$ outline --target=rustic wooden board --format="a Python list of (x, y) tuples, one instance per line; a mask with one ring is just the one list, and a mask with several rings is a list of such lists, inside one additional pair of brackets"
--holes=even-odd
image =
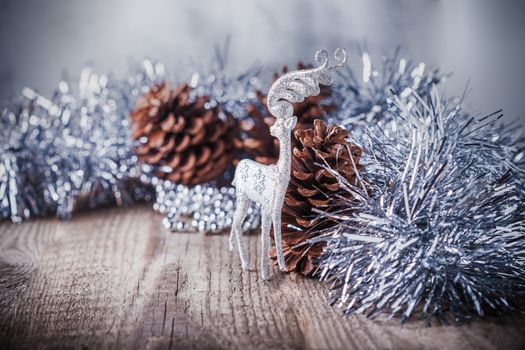
[(316, 281), (293, 274), (282, 274), (274, 270), (273, 279), (267, 283), (260, 280), (256, 270), (259, 248), (258, 236), (247, 237), (252, 272), (240, 272), (238, 256), (228, 252), (228, 235), (176, 234), (167, 232), (160, 225), (161, 217), (146, 206), (137, 206), (129, 209), (105, 209), (79, 214), (70, 222), (60, 222), (55, 219), (34, 220), (18, 225), (0, 222), (0, 348), (27, 349), (42, 348), (230, 348), (245, 349), (249, 348), (424, 349), (519, 349), (525, 346), (525, 318), (478, 320), (468, 325), (435, 325), (429, 328), (422, 322), (413, 320), (402, 326), (396, 321), (371, 321), (359, 316), (341, 318), (338, 310), (327, 306), (325, 286)]

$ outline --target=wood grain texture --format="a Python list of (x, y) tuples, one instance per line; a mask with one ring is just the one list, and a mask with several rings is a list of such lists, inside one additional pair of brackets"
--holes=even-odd
[(251, 271), (242, 274), (238, 256), (229, 252), (227, 235), (179, 234), (169, 233), (161, 227), (159, 216), (145, 205), (124, 209), (106, 209), (78, 214), (71, 222), (60, 222), (55, 219), (34, 220), (18, 225), (0, 222), (0, 349), (74, 348), (219, 349), (223, 348), (250, 349), (325, 349), (519, 349), (525, 346), (525, 320), (521, 318), (478, 320), (468, 325), (435, 325), (429, 328), (421, 321), (412, 321), (402, 326), (396, 321), (371, 321), (359, 316), (342, 318), (337, 310), (328, 306), (326, 299), (327, 289), (317, 281), (292, 274), (281, 274), (275, 268), (271, 282), (262, 282), (256, 269), (260, 242), (257, 236), (247, 236)]

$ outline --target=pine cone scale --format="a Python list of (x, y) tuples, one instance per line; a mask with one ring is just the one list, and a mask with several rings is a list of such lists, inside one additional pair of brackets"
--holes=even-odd
[(308, 181), (312, 179), (314, 177), (313, 174), (296, 170), (294, 170), (293, 173), (294, 177), (302, 181)]
[(191, 142), (191, 138), (190, 136), (186, 134), (187, 135), (178, 135), (176, 145), (174, 151), (180, 153), (181, 153), (190, 147)]
[(147, 162), (154, 163), (160, 161), (160, 160), (162, 157), (158, 154), (149, 154), (150, 150), (148, 148), (148, 152), (146, 155), (142, 156), (143, 159), (149, 161)]
[(329, 206), (330, 200), (328, 199), (319, 199), (309, 198), (307, 199), (311, 206), (316, 207), (321, 207), (321, 208)]
[(174, 125), (171, 130), (174, 133), (178, 133), (182, 131), (185, 127), (186, 123), (185, 119), (183, 116), (179, 116), (177, 117), (177, 121)]
[(203, 147), (200, 152), (197, 163), (197, 165), (202, 165), (206, 163), (210, 160), (212, 154), (210, 148), (208, 147)]
[(160, 147), (159, 148), (159, 153), (164, 153), (168, 152), (173, 149), (173, 148), (175, 145), (175, 137), (167, 137), (164, 142), (164, 144)]
[(161, 130), (168, 132), (169, 131), (175, 126), (176, 120), (175, 115), (174, 117), (173, 113), (169, 113), (166, 119), (160, 123)]
[(192, 119), (190, 127), (186, 128), (186, 133), (190, 135), (195, 135), (200, 131), (202, 130), (205, 124), (204, 120), (201, 118), (197, 118), (197, 117)]
[(191, 137), (190, 144), (193, 146), (202, 144), (206, 136), (206, 131), (204, 130), (200, 130), (200, 131), (193, 135), (193, 137)]
[(182, 163), (182, 165), (179, 165), (178, 169), (177, 170), (182, 173), (183, 173), (194, 168), (194, 167), (196, 163), (196, 157), (194, 153), (189, 153)]

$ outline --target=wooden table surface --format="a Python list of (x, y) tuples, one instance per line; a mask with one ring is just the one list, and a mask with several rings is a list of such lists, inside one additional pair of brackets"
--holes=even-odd
[(181, 234), (168, 232), (160, 225), (161, 217), (145, 205), (122, 209), (102, 209), (78, 214), (69, 222), (61, 222), (55, 219), (36, 219), (17, 225), (6, 222), (0, 224), (0, 349), (71, 348), (199, 348), (267, 349), (271, 348), (400, 349), (525, 349), (525, 319), (513, 317), (475, 321), (467, 325), (434, 325), (430, 327), (415, 319), (401, 326), (397, 320), (368, 320), (361, 316), (341, 317), (338, 309), (330, 307), (327, 302), (327, 287), (315, 280), (274, 271), (271, 282), (262, 282), (256, 270), (259, 240), (255, 235), (248, 236), (251, 272), (241, 273), (238, 255), (229, 253), (227, 235)]

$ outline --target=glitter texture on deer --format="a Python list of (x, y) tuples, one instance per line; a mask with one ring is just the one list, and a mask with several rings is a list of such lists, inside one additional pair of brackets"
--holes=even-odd
[(331, 71), (343, 67), (347, 61), (346, 49), (338, 48), (334, 55), (339, 62), (335, 65), (329, 65), (329, 55), (324, 49), (317, 52), (315, 58), (319, 66), (315, 68), (296, 71), (285, 74), (275, 81), (268, 92), (267, 101), (268, 109), (276, 118), (275, 122), (270, 128), (270, 133), (279, 140), (280, 148), (279, 158), (276, 164), (264, 165), (251, 160), (245, 159), (238, 163), (232, 185), (236, 188), (236, 206), (230, 236), (230, 251), (237, 245), (243, 270), (248, 269), (248, 262), (242, 236), (242, 225), (251, 201), (260, 204), (262, 217), (261, 228), (261, 275), (264, 280), (269, 280), (269, 259), (270, 229), (273, 224), (279, 269), (284, 271), (285, 265), (281, 237), (281, 212), (287, 188), (290, 180), (291, 162), (291, 133), (297, 123), (297, 117), (293, 116), (293, 103), (302, 102), (306, 97), (318, 95), (320, 91), (319, 84), (328, 85), (332, 83)]

